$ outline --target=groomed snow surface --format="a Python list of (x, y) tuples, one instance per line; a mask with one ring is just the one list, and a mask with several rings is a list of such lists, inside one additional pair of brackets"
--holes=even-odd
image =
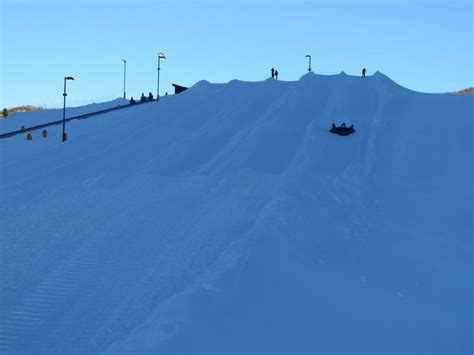
[[(31, 142), (22, 135), (0, 141), (1, 166), (0, 191), (0, 352), (7, 354), (69, 354), (276, 353), (318, 352), (367, 353), (424, 353), (467, 354), (473, 351), (472, 245), (473, 219), (473, 97), (413, 92), (400, 86), (381, 73), (364, 78), (345, 75), (324, 76), (309, 73), (297, 81), (230, 82), (224, 85), (201, 82), (182, 94), (165, 97), (160, 101), (67, 123), (68, 142), (60, 143), (61, 126), (49, 127), (46, 140), (36, 131)], [(2, 122), (2, 134), (12, 129), (58, 119), (58, 110), (15, 115)], [(344, 138), (328, 132), (332, 122), (354, 124), (357, 132)], [(75, 115), (91, 108), (75, 109)], [(119, 100), (99, 108), (117, 105)]]

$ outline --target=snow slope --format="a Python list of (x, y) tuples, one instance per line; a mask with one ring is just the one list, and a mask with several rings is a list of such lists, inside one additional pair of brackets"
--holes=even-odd
[[(25, 128), (49, 122), (60, 120), (63, 118), (63, 108), (59, 109), (53, 109), (20, 113), (11, 115), (4, 119), (0, 120), (0, 134), (18, 130), (21, 129), (21, 126), (25, 126)], [(108, 102), (98, 103), (93, 103), (85, 106), (77, 107), (66, 107), (66, 118), (103, 110), (121, 105), (129, 104), (129, 101), (121, 98), (119, 98)]]
[[(37, 135), (28, 143), (23, 135), (0, 141), (1, 167), (0, 194), (1, 231), (0, 312), (0, 350), (6, 353), (103, 353), (112, 354), (239, 352), (357, 352), (472, 353), (472, 317), (473, 97), (417, 93), (401, 87), (380, 72), (364, 79), (345, 75), (322, 76), (309, 73), (296, 82), (269, 81), (249, 83), (235, 80), (223, 85), (201, 81), (184, 93), (150, 104), (67, 124), (69, 140), (60, 144), (60, 127), (52, 127), (46, 140)], [(328, 133), (331, 122), (355, 123), (357, 133), (346, 138)]]

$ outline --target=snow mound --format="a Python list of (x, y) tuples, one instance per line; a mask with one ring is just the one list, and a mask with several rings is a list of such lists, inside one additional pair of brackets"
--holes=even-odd
[[(59, 109), (52, 109), (41, 111), (19, 113), (10, 116), (0, 121), (0, 134), (18, 130), (23, 126), (30, 127), (53, 121), (59, 120), (63, 118), (63, 108)], [(92, 103), (84, 106), (76, 107), (67, 107), (66, 112), (66, 117), (70, 117), (77, 116), (107, 109), (123, 105), (129, 104), (128, 100), (122, 98), (118, 98), (111, 101), (100, 103)]]
[[(51, 127), (47, 139), (34, 131), (32, 142), (19, 135), (0, 141), (0, 246), (0, 353), (97, 353), (258, 352), (428, 352), (465, 353), (472, 350), (472, 160), (472, 97), (417, 93), (401, 87), (380, 72), (364, 78), (342, 74), (329, 76), (307, 73), (297, 81), (231, 82), (223, 85), (201, 81), (180, 95), (170, 95), (156, 104), (142, 105), (67, 124), (68, 142), (60, 143), (61, 127)], [(332, 123), (355, 124), (356, 133), (345, 138), (328, 133)], [(56, 110), (30, 113), (27, 120), (58, 119)]]

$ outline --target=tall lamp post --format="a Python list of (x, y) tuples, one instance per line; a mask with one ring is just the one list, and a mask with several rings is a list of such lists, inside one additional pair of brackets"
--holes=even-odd
[(66, 141), (67, 139), (67, 135), (65, 131), (65, 116), (66, 98), (67, 95), (66, 90), (66, 81), (69, 80), (74, 80), (74, 78), (70, 76), (64, 78), (64, 91), (63, 95), (64, 99), (63, 110), (63, 123), (62, 138), (62, 142)]
[(311, 72), (312, 68), (311, 70), (311, 55), (306, 55), (305, 57), (309, 58), (309, 63), (308, 72)]
[(162, 59), (166, 59), (165, 55), (162, 53), (158, 53), (158, 65), (157, 72), (158, 70), (157, 85), (157, 97), (156, 99), (158, 103), (160, 97), (159, 95), (159, 91), (160, 67), (160, 60)]
[(123, 98), (126, 99), (126, 88), (125, 90), (126, 86), (126, 63), (127, 63), (125, 59), (122, 59), (122, 60), (124, 64), (124, 76), (123, 93)]

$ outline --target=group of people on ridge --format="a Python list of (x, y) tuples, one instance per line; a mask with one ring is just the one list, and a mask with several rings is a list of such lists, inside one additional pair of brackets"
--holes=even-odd
[[(145, 102), (147, 99), (143, 92), (140, 99), (140, 102)], [(148, 100), (150, 101), (154, 99), (153, 94), (150, 92), (148, 96)], [(130, 104), (135, 104), (136, 102), (136, 101), (133, 97), (133, 95), (130, 100)]]
[(273, 68), (271, 68), (271, 73), (272, 79), (278, 80), (278, 70), (277, 70)]
[[(146, 98), (144, 94), (145, 93), (142, 93), (140, 101), (143, 102), (147, 101), (146, 100)], [(153, 96), (151, 92), (150, 92), (148, 96), (148, 100), (151, 100), (149, 101), (153, 100)]]

